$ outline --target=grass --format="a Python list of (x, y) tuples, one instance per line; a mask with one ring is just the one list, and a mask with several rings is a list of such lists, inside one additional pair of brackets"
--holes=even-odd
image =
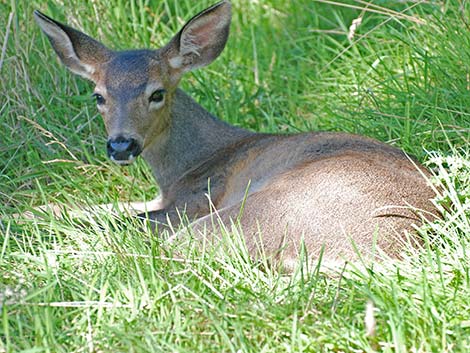
[[(188, 244), (168, 244), (139, 232), (135, 224), (104, 229), (92, 224), (78, 224), (65, 214), (61, 219), (49, 217), (33, 222), (15, 222), (11, 215), (48, 202), (63, 204), (96, 204), (153, 198), (158, 190), (146, 165), (140, 160), (130, 168), (120, 168), (105, 159), (105, 130), (91, 99), (92, 85), (68, 73), (58, 62), (49, 44), (32, 20), (34, 8), (78, 27), (115, 48), (162, 46), (189, 17), (209, 5), (210, 1), (92, 1), (69, 5), (60, 1), (12, 0), (0, 3), (0, 251), (0, 352), (468, 352), (470, 348), (470, 277), (468, 252), (470, 248), (470, 155), (468, 150), (470, 111), (470, 4), (464, 1), (327, 1), (233, 0), (234, 10), (231, 38), (222, 56), (206, 69), (187, 76), (182, 84), (201, 104), (230, 123), (258, 131), (287, 132), (314, 130), (338, 130), (368, 135), (400, 147), (432, 166), (445, 189), (439, 202), (447, 207), (443, 219), (420, 230), (427, 242), (423, 250), (405, 252), (403, 262), (387, 261), (362, 268), (349, 265), (332, 276), (300, 263), (297, 272), (288, 277), (249, 261), (235, 234), (223, 234), (228, 245), (222, 249), (201, 251)], [(353, 19), (363, 18), (351, 39), (347, 36)], [(375, 323), (366, 328), (365, 319), (368, 302), (374, 318)], [(110, 225), (110, 217), (103, 213), (95, 216), (103, 224)], [(366, 335), (371, 326), (376, 333)]]

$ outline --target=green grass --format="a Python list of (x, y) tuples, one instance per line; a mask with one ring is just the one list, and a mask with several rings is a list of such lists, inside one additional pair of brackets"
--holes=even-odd
[[(405, 252), (403, 262), (387, 261), (362, 268), (349, 265), (333, 276), (301, 263), (294, 274), (287, 277), (249, 260), (240, 245), (226, 237), (227, 247), (202, 251), (187, 244), (169, 244), (139, 232), (135, 224), (117, 228), (105, 213), (95, 215), (102, 225), (76, 223), (68, 217), (16, 222), (11, 215), (45, 203), (72, 204), (96, 204), (153, 198), (158, 190), (146, 165), (140, 160), (130, 168), (120, 168), (106, 159), (104, 127), (90, 97), (93, 86), (67, 72), (31, 18), (35, 8), (87, 32), (115, 48), (162, 46), (189, 17), (209, 5), (211, 1), (86, 1), (73, 6), (59, 1), (11, 0), (0, 3), (0, 352), (376, 352), (470, 352), (470, 219), (470, 155), (468, 149), (470, 134), (470, 6), (466, 1), (336, 1), (233, 0), (234, 14), (230, 40), (222, 56), (207, 69), (188, 75), (181, 85), (208, 109), (232, 124), (259, 131), (288, 132), (315, 130), (337, 130), (367, 135), (400, 147), (431, 165), (445, 189), (439, 202), (447, 207), (443, 219), (420, 230), (427, 243), (423, 250)], [(366, 336), (366, 304), (373, 304), (375, 334)], [(352, 21), (362, 15), (362, 22), (351, 41), (347, 36)]]

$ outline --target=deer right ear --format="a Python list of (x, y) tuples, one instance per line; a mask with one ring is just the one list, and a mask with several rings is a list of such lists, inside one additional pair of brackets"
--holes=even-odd
[(173, 69), (183, 72), (207, 65), (217, 58), (224, 48), (228, 37), (231, 18), (231, 5), (229, 1), (224, 0), (206, 9), (191, 19), (171, 41), (167, 46), (165, 55)]
[(108, 60), (111, 55), (111, 51), (102, 44), (81, 32), (56, 21), (36, 10), (34, 13), (35, 20), (47, 36), (53, 47), (63, 64), (67, 66), (72, 72), (91, 80), (99, 64)]

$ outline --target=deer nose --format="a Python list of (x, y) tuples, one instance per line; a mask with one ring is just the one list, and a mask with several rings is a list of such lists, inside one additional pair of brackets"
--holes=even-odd
[(114, 138), (109, 139), (107, 143), (107, 149), (108, 157), (116, 163), (125, 165), (132, 163), (137, 156), (141, 153), (142, 149), (140, 143), (136, 139), (132, 138), (127, 138), (123, 136), (119, 136)]

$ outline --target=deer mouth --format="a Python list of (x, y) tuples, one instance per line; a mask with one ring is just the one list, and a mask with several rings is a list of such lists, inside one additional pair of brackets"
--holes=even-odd
[(135, 161), (136, 157), (135, 158), (132, 154), (128, 159), (117, 159), (113, 156), (108, 157), (115, 163), (122, 166), (127, 166), (131, 164)]

